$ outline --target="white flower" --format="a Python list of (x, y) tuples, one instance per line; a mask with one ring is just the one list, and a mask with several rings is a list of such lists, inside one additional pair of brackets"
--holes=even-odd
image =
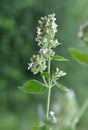
[(42, 24), (42, 21), (40, 20), (37, 22), (40, 24)]
[(60, 45), (62, 43), (58, 42), (58, 41), (56, 38), (55, 43), (56, 45)]
[(35, 56), (37, 55), (33, 55), (33, 58), (37, 57)]
[(56, 21), (56, 18), (53, 18), (54, 21)]
[(43, 41), (45, 44), (47, 42), (47, 38), (44, 38)]
[(52, 116), (52, 121), (53, 123), (57, 123), (56, 117), (53, 115), (56, 114), (52, 111), (50, 111), (50, 115)]
[(47, 26), (45, 27), (49, 26), (49, 22), (47, 21), (45, 26)]
[(41, 20), (44, 20), (44, 17), (41, 17)]
[(56, 38), (55, 43), (58, 44), (58, 40)]
[(46, 31), (47, 35), (49, 32), (49, 30), (47, 28)]
[(46, 54), (48, 51), (48, 49), (46, 48), (44, 49), (43, 50), (43, 54)]
[(52, 111), (50, 111), (50, 115), (53, 116), (54, 116), (55, 113)]
[(56, 73), (55, 74), (58, 79), (60, 77), (66, 75), (66, 72), (64, 72), (61, 70), (58, 69), (60, 68), (56, 68)]
[(59, 68), (56, 68), (56, 72), (59, 72)]
[[(54, 39), (55, 34), (57, 31), (57, 24), (55, 23), (56, 17), (55, 19), (55, 14), (50, 14), (50, 15), (43, 17), (41, 17), (39, 21), (38, 20), (39, 26), (37, 28), (37, 36), (36, 41), (38, 42), (38, 46), (42, 46), (42, 48), (48, 47), (49, 48), (54, 48), (58, 45), (59, 45), (58, 41), (56, 40), (55, 42)], [(46, 42), (51, 40), (50, 39), (53, 40), (53, 45), (51, 41), (51, 45), (50, 42)]]
[(38, 41), (38, 38), (35, 38), (35, 41)]
[(28, 63), (28, 70), (32, 67), (33, 63)]
[(41, 34), (41, 30), (38, 26), (37, 28), (37, 34), (40, 35)]
[(56, 24), (54, 23), (52, 23), (52, 29), (56, 29)]
[(48, 49), (46, 48), (42, 48), (42, 50), (41, 48), (39, 52), (42, 54), (46, 54), (48, 51)]
[(58, 42), (57, 38), (55, 41), (54, 41), (56, 46), (60, 45), (62, 43)]
[(59, 70), (58, 77), (60, 77), (66, 75), (66, 72), (64, 72), (61, 70), (60, 72)]
[(47, 20), (48, 24), (50, 21), (49, 17)]

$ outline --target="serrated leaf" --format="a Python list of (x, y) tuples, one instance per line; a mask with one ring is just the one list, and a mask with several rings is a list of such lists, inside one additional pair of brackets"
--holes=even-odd
[(54, 60), (59, 61), (67, 61), (69, 60), (63, 57), (64, 56), (55, 55), (54, 58)]
[(69, 90), (68, 88), (59, 83), (56, 83), (57, 88), (58, 88), (66, 92), (70, 91)]
[(69, 49), (70, 52), (75, 60), (76, 60), (80, 63), (84, 65), (87, 65), (88, 67), (88, 54), (86, 54), (77, 50), (73, 49)]
[(40, 93), (46, 90), (46, 88), (43, 84), (38, 81), (34, 80), (30, 80), (28, 81), (25, 83), (24, 83), (22, 87), (19, 87), (20, 90), (26, 93), (31, 93), (35, 94)]
[(48, 72), (44, 72), (43, 71), (42, 76), (47, 77), (49, 77), (49, 73)]

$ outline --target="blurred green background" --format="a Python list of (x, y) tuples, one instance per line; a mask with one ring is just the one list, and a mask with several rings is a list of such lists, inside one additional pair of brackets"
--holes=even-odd
[[(35, 43), (37, 21), (40, 17), (51, 13), (55, 13), (57, 18), (58, 30), (56, 36), (62, 44), (61, 46), (57, 47), (56, 52), (61, 55), (69, 59), (69, 61), (64, 63), (57, 63), (52, 66), (58, 66), (68, 73), (64, 78), (63, 77), (60, 81), (69, 88), (71, 88), (75, 91), (77, 99), (79, 106), (83, 106), (82, 105), (88, 96), (88, 68), (81, 65), (74, 61), (71, 56), (68, 50), (71, 47), (78, 48), (84, 51), (88, 52), (88, 48), (81, 44), (79, 38), (77, 37), (77, 33), (79, 30), (79, 26), (88, 20), (88, 0), (0, 0), (0, 130), (32, 130), (34, 124), (36, 124), (38, 119), (37, 113), (39, 104), (43, 104), (45, 108), (46, 94), (38, 95), (31, 95), (25, 94), (19, 91), (18, 86), (20, 85), (29, 79), (33, 78), (41, 80), (39, 75), (33, 76), (31, 72), (27, 70), (29, 60), (32, 55), (37, 53), (38, 49), (36, 41)], [(77, 126), (77, 130), (88, 130), (88, 111), (87, 109)], [(53, 96), (57, 90), (54, 90)], [(60, 92), (58, 90), (58, 95)]]

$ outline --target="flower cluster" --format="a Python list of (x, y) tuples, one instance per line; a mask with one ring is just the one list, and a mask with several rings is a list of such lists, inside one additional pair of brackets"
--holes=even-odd
[(59, 43), (57, 39), (54, 39), (55, 35), (55, 34), (57, 31), (57, 24), (54, 22), (56, 21), (55, 14), (51, 14), (51, 15), (46, 16), (48, 17), (44, 16), (46, 17), (40, 17), (42, 18), (38, 21), (39, 25), (37, 28), (37, 34), (36, 41), (38, 42), (38, 46), (40, 46), (44, 48), (55, 48), (58, 44), (59, 46)]
[(32, 59), (31, 57), (31, 63), (28, 63), (28, 69), (32, 69), (30, 70), (34, 73), (32, 74), (37, 74), (39, 72), (41, 73), (47, 68), (46, 63), (49, 58), (52, 59), (54, 57), (55, 53), (53, 50), (53, 47), (54, 49), (57, 45), (61, 45), (60, 44), (57, 39), (53, 38), (55, 37), (55, 33), (57, 32), (57, 24), (54, 22), (56, 21), (55, 14), (51, 14), (51, 15), (46, 16), (48, 17), (44, 16), (46, 17), (41, 17), (39, 21), (38, 22), (39, 26), (37, 28), (37, 35), (36, 40), (38, 43), (38, 47), (39, 45), (40, 49), (37, 55), (36, 56), (34, 55)]
[(28, 63), (29, 67), (28, 65), (28, 70), (31, 69), (31, 71), (35, 74), (39, 73), (37, 72), (41, 72), (41, 73), (45, 70), (47, 66), (46, 65), (46, 59), (41, 55), (33, 55), (33, 58), (31, 58), (31, 63)]
[(47, 61), (48, 59), (49, 56), (51, 60), (55, 54), (55, 53), (52, 49), (42, 48), (41, 50), (40, 48), (39, 54), (43, 56)]
[(56, 68), (56, 72), (52, 74), (52, 81), (56, 81), (57, 80), (61, 77), (66, 75), (66, 72), (64, 72), (61, 70), (58, 69), (60, 68)]

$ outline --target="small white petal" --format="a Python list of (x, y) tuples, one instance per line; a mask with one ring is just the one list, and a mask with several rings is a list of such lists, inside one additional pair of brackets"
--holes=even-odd
[(41, 17), (41, 20), (44, 20), (44, 17)]
[(44, 43), (47, 42), (47, 38), (44, 38), (43, 41)]
[(58, 40), (56, 38), (55, 43), (58, 44)]
[(49, 26), (49, 22), (46, 22), (46, 27)]
[(33, 63), (28, 63), (29, 67), (28, 65), (28, 70), (32, 67)]
[(56, 72), (60, 71), (59, 70), (59, 68), (56, 68)]
[(50, 111), (50, 115), (53, 116), (55, 113), (52, 111)]
[(57, 123), (56, 117), (53, 115), (56, 114), (52, 111), (50, 111), (50, 115), (52, 116), (52, 121), (53, 123)]
[(49, 31), (50, 30), (46, 29), (46, 33), (49, 33)]
[(40, 48), (40, 53), (45, 54), (49, 51), (48, 50), (47, 48), (42, 48), (41, 50)]
[(42, 24), (42, 21), (40, 20), (37, 22), (40, 24)]
[(56, 29), (56, 24), (54, 23), (52, 23), (52, 29)]
[(62, 76), (66, 75), (66, 72), (60, 71), (59, 70), (59, 75)]

